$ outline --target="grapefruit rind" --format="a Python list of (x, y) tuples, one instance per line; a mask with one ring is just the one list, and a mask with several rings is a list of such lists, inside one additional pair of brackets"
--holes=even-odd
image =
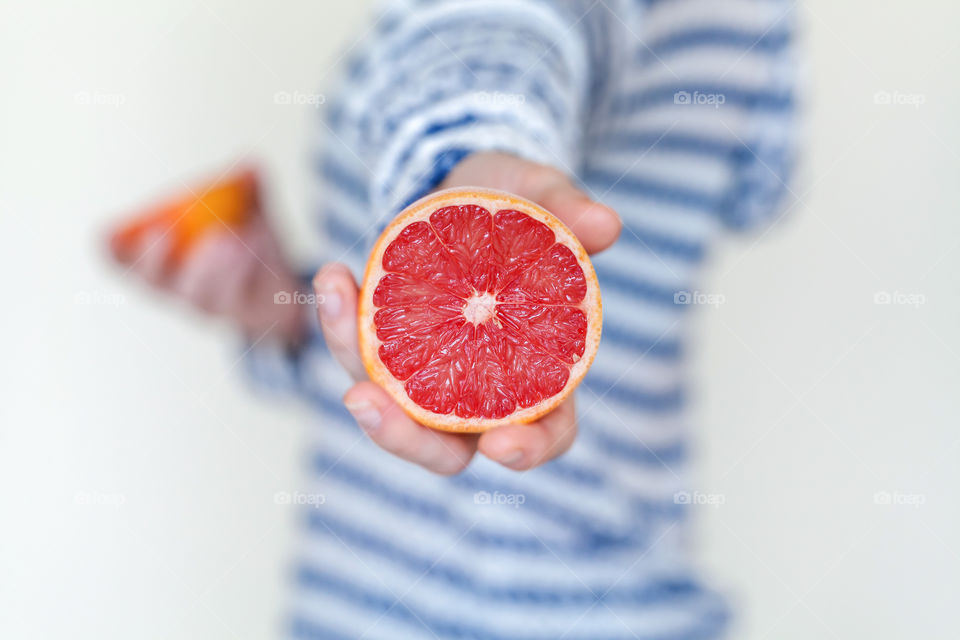
[[(453, 188), (435, 192), (413, 203), (399, 214), (384, 230), (375, 243), (365, 270), (358, 305), (358, 339), (361, 358), (371, 380), (386, 390), (410, 417), (421, 424), (444, 431), (467, 433), (482, 432), (502, 425), (529, 423), (552, 411), (564, 401), (582, 380), (593, 361), (600, 341), (602, 321), (602, 306), (599, 285), (589, 256), (575, 236), (561, 221), (537, 204), (510, 193), (484, 188)], [(378, 338), (374, 318), (377, 308), (373, 303), (373, 294), (381, 278), (388, 273), (382, 266), (383, 253), (393, 240), (411, 223), (428, 219), (433, 212), (445, 206), (459, 206), (471, 204), (485, 208), (492, 215), (503, 209), (517, 210), (546, 225), (554, 232), (556, 242), (564, 245), (574, 253), (583, 272), (587, 286), (586, 296), (578, 305), (586, 314), (588, 322), (583, 356), (570, 367), (568, 381), (561, 391), (530, 407), (518, 409), (505, 418), (461, 417), (454, 414), (438, 414), (416, 404), (407, 394), (403, 382), (393, 376), (379, 357), (378, 350), (382, 343)]]

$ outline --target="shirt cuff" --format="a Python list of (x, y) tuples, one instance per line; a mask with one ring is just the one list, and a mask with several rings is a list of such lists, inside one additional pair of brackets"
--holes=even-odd
[[(522, 96), (497, 96), (479, 92), (439, 106), (407, 122), (390, 143), (374, 173), (372, 192), (375, 211), (384, 216), (391, 216), (437, 187), (456, 164), (472, 153), (484, 151), (504, 152), (572, 174), (579, 161), (570, 150), (579, 148), (579, 140), (564, 139), (548, 115), (535, 106), (521, 104)], [(482, 104), (490, 100), (514, 101), (510, 108)]]

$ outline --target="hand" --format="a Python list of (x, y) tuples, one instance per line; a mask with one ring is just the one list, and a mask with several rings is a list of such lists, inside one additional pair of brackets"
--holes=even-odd
[[(314, 285), (319, 298), (326, 302), (318, 307), (319, 318), (329, 349), (357, 382), (344, 396), (344, 403), (372, 440), (387, 451), (440, 474), (455, 474), (464, 469), (477, 451), (511, 469), (519, 470), (531, 469), (564, 453), (575, 440), (577, 428), (572, 395), (551, 413), (532, 423), (499, 427), (481, 434), (455, 434), (438, 431), (416, 423), (377, 385), (368, 381), (359, 355), (357, 339), (357, 285), (346, 266), (334, 263), (325, 266), (316, 274)], [(451, 171), (441, 187), (479, 186), (511, 192), (540, 204), (570, 227), (589, 253), (596, 253), (610, 246), (619, 235), (621, 224), (615, 211), (591, 200), (561, 172), (502, 153), (484, 152), (468, 156)]]
[(126, 248), (119, 243), (115, 232), (110, 239), (111, 252), (116, 261), (157, 289), (171, 294), (204, 312), (225, 318), (235, 324), (252, 340), (272, 338), (293, 344), (301, 338), (305, 323), (299, 304), (275, 304), (274, 295), (279, 292), (297, 292), (299, 285), (281, 251), (277, 239), (262, 215), (257, 213), (248, 223), (235, 229), (217, 225), (200, 237), (180, 262), (172, 261), (172, 234), (159, 230), (144, 233), (136, 247)]

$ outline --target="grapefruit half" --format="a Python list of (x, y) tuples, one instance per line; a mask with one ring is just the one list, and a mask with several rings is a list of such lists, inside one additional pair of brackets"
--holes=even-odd
[(388, 225), (375, 244), (365, 270), (358, 306), (358, 336), (361, 356), (368, 374), (415, 420), (432, 428), (457, 432), (480, 432), (503, 424), (531, 422), (558, 406), (577, 387), (593, 361), (600, 340), (602, 316), (599, 286), (589, 256), (571, 231), (553, 215), (534, 203), (508, 193), (478, 188), (457, 188), (436, 192), (407, 207)]
[(156, 206), (134, 217), (113, 234), (111, 243), (116, 253), (126, 255), (133, 253), (142, 241), (144, 234), (153, 231), (169, 234), (172, 240), (171, 257), (174, 264), (180, 263), (203, 234), (222, 227), (238, 229), (252, 217), (259, 207), (257, 176), (253, 170), (243, 170), (219, 181), (204, 185), (193, 193)]

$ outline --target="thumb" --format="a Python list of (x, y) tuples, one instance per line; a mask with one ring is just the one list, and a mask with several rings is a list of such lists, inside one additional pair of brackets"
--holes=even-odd
[(537, 203), (554, 215), (570, 228), (584, 246), (588, 253), (596, 253), (610, 247), (616, 240), (622, 227), (620, 218), (614, 210), (594, 200), (576, 186), (566, 174), (555, 168), (526, 160), (510, 154), (499, 152), (478, 152), (468, 156), (452, 169), (442, 186), (446, 187), (465, 186), (476, 186), (492, 188), (510, 192)]
[(358, 289), (355, 281), (347, 266), (337, 263), (326, 265), (318, 271), (313, 281), (314, 290), (317, 297), (317, 311), (319, 320), (327, 346), (338, 361), (355, 380), (364, 380), (367, 376), (359, 354), (357, 327), (357, 309)]
[(542, 186), (535, 186), (526, 197), (541, 205), (567, 225), (584, 246), (588, 253), (595, 254), (608, 248), (618, 239), (622, 226), (619, 216), (609, 207), (593, 200), (577, 187), (564, 175), (560, 174), (557, 180), (545, 182)]

